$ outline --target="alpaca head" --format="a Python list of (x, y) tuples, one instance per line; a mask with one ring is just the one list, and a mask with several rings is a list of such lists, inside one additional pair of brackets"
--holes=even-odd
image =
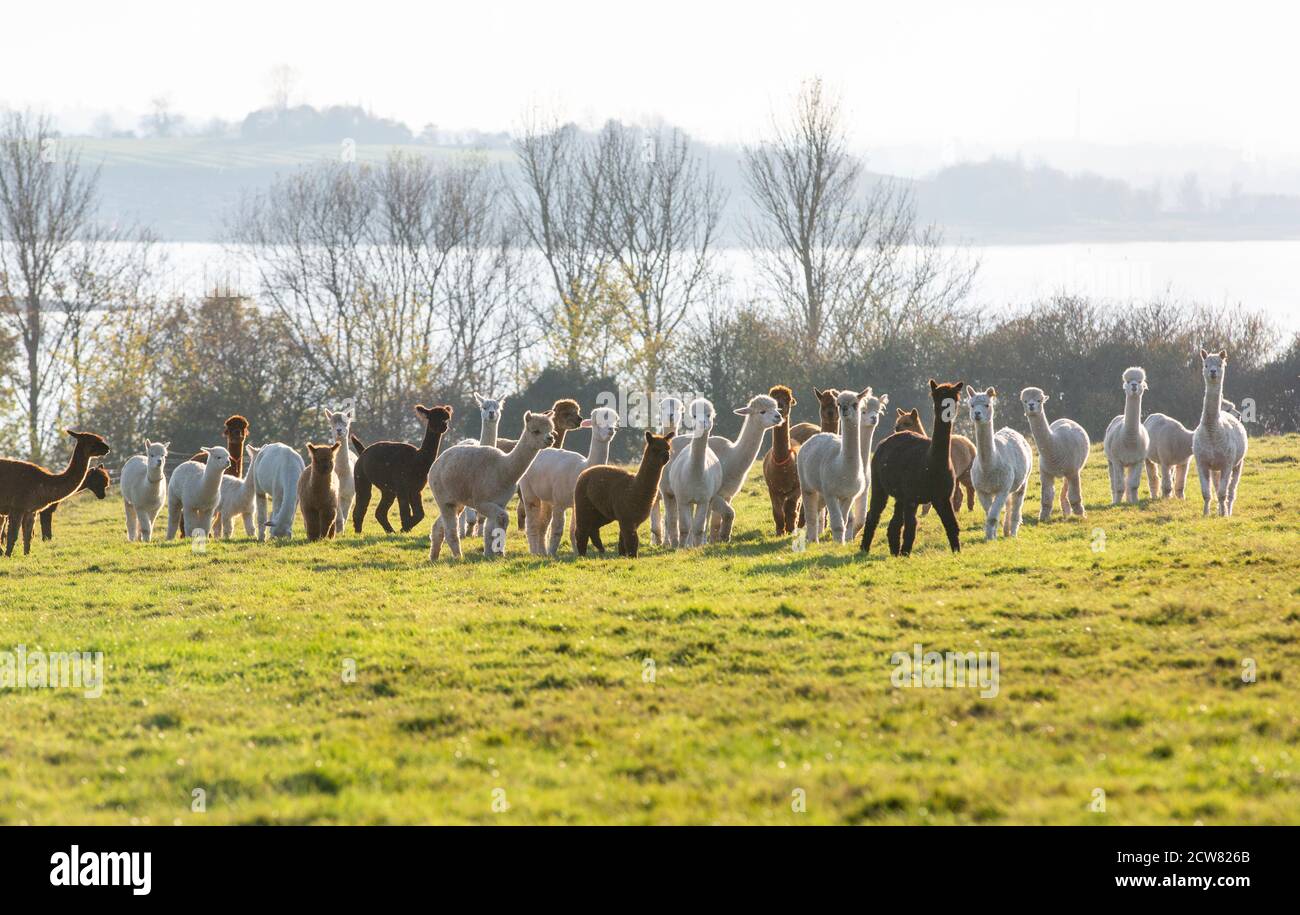
[(232, 462), (229, 451), (224, 447), (220, 446), (215, 446), (210, 448), (206, 447), (199, 449), (207, 455), (206, 466), (211, 469), (215, 473), (220, 473), (230, 466)]
[(792, 408), (797, 402), (791, 389), (785, 385), (776, 385), (770, 388), (768, 395), (776, 401), (781, 412), (784, 421), (788, 423), (791, 414)]
[(246, 418), (237, 414), (229, 417), (225, 422), (223, 429), (223, 434), (226, 440), (228, 448), (233, 449), (242, 448), (242, 444), (248, 433), (249, 424)]
[(551, 411), (536, 414), (525, 410), (524, 419), (524, 428), (519, 444), (527, 443), (539, 449), (549, 446), (553, 442), (554, 432), (554, 424)]
[(418, 403), (414, 408), (417, 414), (421, 416), (434, 432), (442, 434), (446, 433), (450, 426), (450, 421), (453, 414), (453, 408), (449, 405), (441, 405), (430, 408)]
[(94, 433), (65, 430), (66, 434), (70, 436), (76, 440), (76, 448), (85, 452), (90, 457), (100, 457), (108, 454), (110, 449), (106, 441), (100, 436)]
[(966, 391), (970, 416), (973, 422), (977, 425), (993, 422), (994, 408), (997, 398), (997, 393), (995, 387), (989, 387), (983, 392), (976, 392), (972, 387), (967, 386)]
[(878, 397), (871, 395), (867, 396), (862, 406), (862, 423), (868, 427), (875, 427), (882, 421), (885, 410), (889, 402), (889, 395), (885, 394)]
[(555, 401), (550, 411), (556, 434), (562, 434), (582, 427), (581, 409), (577, 401), (568, 398)]
[(833, 426), (838, 423), (839, 412), (837, 405), (837, 398), (840, 392), (836, 389), (820, 390), (814, 386), (814, 391), (819, 403), (820, 424), (824, 427)]
[(504, 408), (505, 398), (485, 398), (475, 391), (472, 396), (480, 411), (482, 420), (487, 424), (499, 423)]
[(104, 499), (110, 482), (108, 473), (101, 465), (90, 469), (83, 482), (83, 487), (93, 493), (100, 500)]
[(310, 457), (310, 465), (314, 474), (331, 474), (334, 469), (336, 453), (340, 447), (340, 442), (329, 444), (316, 445), (308, 441), (306, 447)]
[(1137, 367), (1129, 367), (1122, 375), (1122, 384), (1126, 397), (1138, 396), (1147, 390), (1146, 375), (1144, 369)]
[(610, 408), (602, 407), (593, 410), (590, 418), (581, 421), (580, 428), (591, 428), (594, 441), (607, 442), (612, 439), (618, 427), (618, 412)]
[(671, 457), (671, 442), (675, 435), (674, 431), (670, 430), (664, 434), (660, 435), (648, 430), (644, 433), (646, 444), (643, 454), (642, 463), (647, 466), (660, 468), (666, 465)]
[(672, 397), (660, 399), (658, 411), (658, 427), (661, 432), (671, 431), (675, 432), (681, 427), (685, 409), (685, 405), (679, 398)]
[(1031, 417), (1043, 414), (1045, 403), (1051, 398), (1039, 387), (1025, 387), (1020, 394), (1020, 399), (1023, 405), (1026, 416)]
[(868, 387), (861, 392), (855, 392), (851, 390), (840, 391), (836, 397), (836, 407), (839, 421), (842, 427), (846, 424), (856, 427), (859, 421), (862, 401), (866, 398), (871, 396), (871, 388)]
[(716, 414), (713, 404), (704, 397), (693, 399), (688, 409), (689, 425), (692, 430), (692, 437), (708, 436), (713, 427)]
[(896, 412), (895, 432), (906, 431), (910, 431), (919, 434), (924, 434), (923, 425), (919, 412), (916, 408), (906, 412), (899, 407)]
[(1209, 353), (1202, 347), (1200, 354), (1203, 364), (1203, 377), (1207, 382), (1216, 383), (1222, 381), (1226, 368), (1226, 350), (1221, 350), (1217, 353)]
[(760, 429), (766, 429), (780, 425), (783, 420), (782, 413), (777, 401), (773, 397), (765, 395), (758, 395), (751, 398), (745, 407), (735, 409), (733, 413), (748, 418), (752, 417), (759, 425)]
[(165, 466), (170, 442), (151, 442), (146, 439), (146, 467), (152, 476), (162, 472)]
[(336, 441), (346, 442), (350, 431), (350, 426), (354, 419), (354, 408), (349, 406), (339, 412), (323, 408), (323, 412), (326, 418), (327, 426), (333, 434)]

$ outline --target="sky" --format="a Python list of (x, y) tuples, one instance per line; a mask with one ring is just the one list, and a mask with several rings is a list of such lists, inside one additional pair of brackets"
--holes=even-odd
[(236, 119), (268, 102), (270, 69), (288, 64), (300, 77), (294, 100), (316, 104), (359, 103), (412, 125), (509, 131), (534, 107), (592, 125), (611, 117), (667, 120), (713, 143), (752, 140), (808, 77), (820, 76), (840, 93), (858, 146), (956, 141), (1010, 148), (1032, 141), (1075, 138), (1103, 144), (1202, 144), (1275, 153), (1300, 151), (1300, 119), (1293, 116), (1300, 61), (1294, 47), (1300, 8), (1284, 3), (1046, 2), (766, 2), (517, 2), (513, 0), (463, 3), (357, 2), (179, 4), (27, 1), (5, 9), (5, 50), (0, 56), (0, 106), (45, 109), (70, 129), (86, 129), (98, 111), (112, 111), (122, 126), (133, 126), (155, 96), (164, 95), (191, 120)]

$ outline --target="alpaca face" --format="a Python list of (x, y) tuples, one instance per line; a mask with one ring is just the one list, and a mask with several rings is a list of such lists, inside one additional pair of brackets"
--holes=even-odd
[(982, 392), (978, 393), (968, 386), (967, 391), (968, 399), (968, 407), (972, 421), (978, 424), (991, 423), (994, 415), (994, 405), (996, 401), (996, 390), (991, 387)]
[(612, 439), (618, 428), (618, 415), (616, 411), (610, 408), (598, 408), (593, 410), (590, 419), (582, 421), (581, 427), (591, 428), (593, 437), (600, 442), (607, 442)]
[(660, 401), (659, 408), (659, 432), (680, 430), (684, 415), (685, 406), (680, 399), (669, 397)]
[(94, 433), (65, 430), (67, 434), (76, 440), (78, 448), (82, 449), (91, 457), (97, 457), (107, 455), (110, 451), (108, 444), (102, 437)]
[(752, 417), (757, 420), (761, 428), (769, 428), (782, 424), (782, 414), (776, 400), (770, 396), (760, 395), (751, 399), (746, 407), (739, 408), (734, 411), (737, 415)]
[(499, 422), (504, 406), (505, 398), (495, 399), (482, 397), (476, 391), (473, 396), (480, 410), (482, 420), (489, 424)]
[(874, 396), (868, 396), (865, 400), (863, 407), (863, 413), (862, 422), (869, 427), (875, 427), (882, 421), (885, 410), (889, 402), (889, 396), (885, 394), (878, 398)]
[(1022, 390), (1020, 397), (1026, 416), (1031, 417), (1042, 414), (1044, 410), (1044, 404), (1050, 398), (1040, 388), (1028, 387)]
[(84, 488), (92, 492), (100, 500), (104, 499), (110, 482), (107, 471), (102, 467), (95, 467), (90, 470), (83, 483)]
[(896, 410), (896, 416), (895, 431), (909, 431), (924, 435), (922, 422), (920, 418), (918, 410), (914, 408), (910, 411)]
[(814, 392), (819, 402), (819, 413), (822, 426), (833, 425), (838, 421), (839, 413), (837, 404), (838, 390), (834, 389), (821, 390), (814, 387)]
[(342, 411), (333, 411), (325, 410), (328, 427), (333, 434), (335, 441), (346, 442), (350, 431), (350, 426), (354, 418), (354, 412), (351, 406)]
[(839, 392), (836, 398), (836, 407), (838, 416), (841, 423), (857, 423), (861, 400), (859, 394), (850, 390)]
[(1148, 387), (1145, 378), (1145, 371), (1139, 367), (1131, 367), (1124, 372), (1122, 377), (1123, 387), (1126, 396), (1136, 396), (1146, 391)]
[(422, 405), (416, 405), (415, 410), (436, 433), (444, 434), (449, 430), (453, 409), (450, 405), (440, 405), (433, 408), (429, 408)]
[(313, 472), (319, 474), (332, 474), (335, 462), (335, 455), (341, 445), (337, 441), (331, 445), (315, 445), (309, 442), (306, 446), (310, 456), (310, 462)]
[(662, 467), (666, 465), (671, 457), (671, 442), (675, 434), (672, 430), (660, 436), (648, 430), (645, 433), (646, 445), (642, 460), (651, 466)]
[(146, 439), (146, 464), (151, 476), (155, 476), (162, 471), (165, 466), (170, 442), (150, 442)]
[(551, 443), (554, 433), (554, 425), (550, 411), (543, 413), (534, 413), (526, 411), (524, 417), (524, 439), (539, 448), (547, 447)]
[(200, 450), (207, 454), (206, 466), (224, 472), (225, 468), (230, 466), (232, 462), (230, 454), (226, 448), (219, 446), (215, 446), (210, 448), (201, 448)]
[(704, 398), (697, 398), (691, 402), (688, 410), (693, 436), (697, 438), (703, 435), (707, 436), (713, 427), (716, 413), (712, 403)]
[(784, 385), (778, 385), (771, 388), (767, 394), (776, 401), (779, 408), (785, 421), (789, 420), (792, 408), (797, 403), (790, 388)]
[(1217, 353), (1208, 353), (1202, 348), (1201, 353), (1203, 364), (1203, 378), (1209, 382), (1217, 382), (1223, 378), (1226, 367), (1226, 351), (1222, 350)]
[(556, 433), (566, 433), (582, 427), (581, 409), (576, 401), (569, 399), (555, 401), (550, 412)]

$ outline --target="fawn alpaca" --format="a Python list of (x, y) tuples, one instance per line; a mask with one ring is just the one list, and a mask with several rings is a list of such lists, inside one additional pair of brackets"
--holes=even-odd
[(870, 462), (873, 455), (872, 445), (875, 433), (884, 419), (885, 409), (889, 401), (888, 394), (879, 397), (869, 396), (863, 403), (859, 425), (860, 455), (863, 466), (864, 482), (863, 488), (855, 498), (850, 509), (845, 542), (849, 542), (858, 535), (864, 525), (868, 502), (868, 492), (872, 482), (872, 476)]
[(394, 500), (398, 502), (403, 534), (415, 527), (424, 517), (422, 493), (427, 482), (429, 470), (438, 456), (441, 439), (449, 428), (454, 409), (449, 405), (441, 405), (431, 408), (417, 404), (414, 409), (425, 423), (425, 433), (419, 449), (405, 442), (380, 441), (367, 446), (353, 433), (349, 439), (359, 456), (353, 469), (357, 498), (351, 515), (356, 533), (362, 532), (364, 516), (372, 495), (372, 485), (380, 490), (380, 499), (374, 517), (388, 534), (395, 533), (387, 517)]
[(1217, 494), (1217, 515), (1227, 517), (1232, 516), (1238, 486), (1248, 447), (1247, 433), (1240, 420), (1223, 410), (1222, 394), (1226, 371), (1226, 350), (1211, 354), (1201, 348), (1205, 390), (1202, 415), (1193, 436), (1193, 447), (1203, 499), (1203, 516), (1209, 516), (1211, 498)]
[(1149, 446), (1149, 435), (1141, 420), (1141, 406), (1143, 394), (1148, 388), (1145, 371), (1139, 367), (1131, 367), (1122, 374), (1122, 385), (1125, 395), (1125, 411), (1110, 422), (1104, 436), (1104, 452), (1107, 459), (1113, 506), (1126, 499), (1131, 504), (1137, 504), (1138, 490)]
[[(975, 497), (974, 487), (970, 477), (970, 468), (973, 463), (976, 452), (975, 444), (967, 437), (954, 433), (950, 437), (950, 457), (956, 479), (952, 502), (954, 512), (961, 511), (963, 502), (962, 489), (966, 491), (965, 502), (968, 510), (973, 510)], [(896, 409), (896, 422), (894, 432), (911, 431), (928, 439), (928, 434), (916, 408), (909, 411)], [(921, 506), (921, 515), (927, 515), (931, 507), (929, 502), (923, 502)]]
[(308, 442), (306, 446), (310, 458), (300, 476), (297, 488), (298, 499), (308, 541), (334, 537), (338, 511), (338, 482), (335, 472), (335, 457), (341, 446), (337, 441), (330, 445), (318, 445)]
[(205, 462), (187, 461), (174, 470), (168, 486), (168, 502), (169, 510), (167, 540), (175, 539), (178, 529), (187, 537), (201, 530), (205, 536), (211, 533), (212, 520), (219, 501), (221, 478), (232, 459), (224, 447), (217, 446), (203, 450), (206, 456)]
[(338, 496), (339, 510), (335, 525), (335, 534), (342, 534), (355, 499), (356, 489), (351, 452), (348, 446), (351, 425), (355, 417), (354, 407), (348, 406), (344, 410), (336, 411), (324, 410), (328, 427), (341, 447), (335, 457), (335, 474), (338, 480), (339, 498)]
[[(580, 406), (576, 400), (565, 398), (554, 401), (551, 412), (554, 430), (552, 443), (549, 447), (558, 449), (562, 448), (567, 433), (584, 427)], [(516, 510), (517, 526), (522, 530), (526, 529), (526, 511), (522, 494), (520, 492)], [(497, 447), (504, 452), (514, 448), (516, 440), (497, 437)], [(549, 515), (539, 519), (542, 528), (546, 528), (550, 521)], [(470, 509), (466, 509), (466, 515), (470, 515)]]
[(801, 493), (796, 462), (799, 445), (791, 441), (790, 417), (792, 408), (797, 402), (791, 389), (784, 385), (776, 385), (769, 390), (769, 394), (777, 403), (783, 421), (773, 429), (773, 442), (763, 461), (763, 475), (768, 491), (777, 535), (792, 534), (797, 524)]
[(619, 527), (618, 553), (635, 559), (638, 555), (639, 541), (637, 530), (650, 514), (651, 505), (657, 493), (660, 477), (671, 456), (671, 443), (675, 434), (672, 430), (660, 436), (648, 430), (645, 434), (646, 444), (640, 464), (635, 475), (623, 469), (605, 465), (588, 468), (579, 475), (575, 488), (574, 504), (575, 520), (575, 550), (579, 556), (586, 556), (589, 540), (603, 555), (604, 549), (600, 536), (600, 527), (617, 520)]
[(1016, 537), (1021, 526), (1023, 501), (1025, 497), (1029, 472), (1032, 467), (1032, 452), (1027, 442), (1019, 432), (1009, 427), (993, 432), (996, 392), (992, 386), (980, 394), (967, 387), (969, 413), (975, 425), (977, 454), (972, 469), (972, 479), (985, 512), (985, 540), (996, 540), (998, 521), (1005, 505), (1006, 512), (1003, 527), (1003, 536)]
[(66, 469), (57, 474), (30, 462), (6, 459), (0, 459), (0, 514), (5, 516), (7, 524), (5, 543), (5, 555), (10, 557), (20, 531), (24, 534), (23, 551), (25, 556), (30, 550), (31, 525), (24, 530), (23, 519), (25, 515), (36, 513), (68, 497), (81, 487), (89, 470), (90, 459), (108, 454), (110, 449), (104, 439), (93, 433), (64, 430), (77, 441)]
[(954, 498), (960, 499), (951, 453), (952, 427), (965, 383), (940, 384), (930, 378), (929, 384), (932, 401), (935, 433), (932, 439), (913, 431), (896, 431), (879, 444), (872, 458), (872, 484), (869, 508), (864, 522), (860, 550), (868, 553), (880, 518), (890, 498), (895, 500), (894, 510), (887, 531), (891, 556), (909, 556), (915, 540), (917, 506), (924, 503), (933, 506), (944, 528), (952, 552), (960, 552), (959, 529), (955, 515)]
[(810, 438), (820, 432), (837, 434), (839, 430), (839, 410), (837, 405), (838, 389), (821, 390), (814, 387), (814, 393), (818, 401), (820, 425), (805, 422), (794, 425), (790, 431), (790, 438), (800, 447)]
[(120, 486), (124, 507), (127, 538), (129, 542), (150, 541), (156, 516), (167, 499), (167, 484), (164, 474), (170, 442), (151, 442), (146, 440), (146, 454), (132, 456), (123, 466), (120, 476)]
[(1045, 408), (1049, 396), (1038, 387), (1028, 387), (1022, 390), (1020, 397), (1033, 436), (1038, 447), (1041, 490), (1040, 522), (1049, 520), (1055, 504), (1055, 479), (1062, 476), (1061, 509), (1064, 517), (1069, 518), (1072, 514), (1081, 518), (1085, 516), (1081, 485), (1081, 472), (1088, 459), (1090, 447), (1090, 439), (1085, 429), (1072, 419), (1060, 418), (1048, 425)]

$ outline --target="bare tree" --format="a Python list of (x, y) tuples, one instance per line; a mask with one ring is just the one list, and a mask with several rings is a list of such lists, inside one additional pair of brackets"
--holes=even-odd
[(780, 307), (802, 330), (802, 351), (807, 360), (850, 356), (865, 336), (878, 339), (904, 323), (938, 319), (959, 306), (968, 293), (978, 264), (944, 246), (941, 234), (934, 227), (917, 228), (912, 193), (899, 185), (882, 181), (869, 186), (862, 160), (849, 152), (839, 104), (816, 79), (805, 85), (795, 104), (793, 116), (785, 122), (774, 119), (772, 139), (744, 150), (743, 171), (757, 214), (746, 222), (744, 235), (755, 256), (758, 273)]
[(277, 112), (284, 112), (289, 106), (293, 92), (299, 81), (298, 73), (293, 67), (286, 64), (280, 64), (271, 68), (267, 76), (271, 108)]

